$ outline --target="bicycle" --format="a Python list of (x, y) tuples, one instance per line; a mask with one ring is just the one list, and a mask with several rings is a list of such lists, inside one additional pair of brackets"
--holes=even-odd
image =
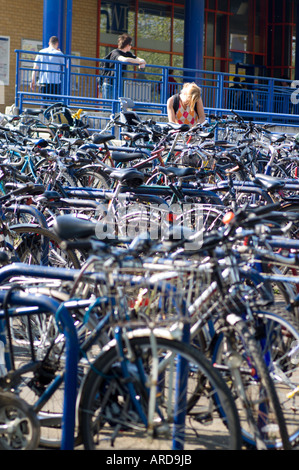
[[(94, 435), (94, 423), (90, 423), (89, 404), (93, 409), (90, 387), (95, 373), (97, 383), (106, 394), (103, 404), (103, 413), (102, 417), (105, 421), (111, 444), (128, 430), (135, 435), (132, 442), (140, 448), (137, 436), (143, 433), (158, 445), (160, 440), (176, 450), (192, 444), (190, 437), (191, 428), (187, 427), (188, 420), (200, 420), (201, 412), (192, 407), (194, 413), (190, 415), (184, 404), (187, 384), (192, 387), (194, 374), (201, 377), (202, 385), (202, 406), (214, 415), (220, 408), (225, 410), (224, 427), (225, 438), (220, 442), (206, 441), (206, 425), (202, 426), (205, 434), (195, 433), (195, 442), (204, 446), (227, 446), (231, 448), (239, 448), (241, 443), (237, 416), (233, 400), (220, 376), (211, 365), (195, 348), (172, 338), (180, 332), (171, 333), (157, 324), (157, 328), (140, 328), (140, 322), (134, 327), (135, 320), (125, 320), (129, 312), (125, 310), (123, 318), (120, 310), (116, 318), (114, 310), (107, 311), (107, 297), (87, 301), (89, 315), (92, 308), (105, 308), (104, 315), (92, 333), (80, 347), (84, 357), (101, 332), (106, 323), (115, 317), (116, 325), (113, 321), (110, 325), (115, 331), (115, 339), (107, 345), (100, 355), (90, 367), (90, 371), (80, 394), (79, 417), (79, 427), (85, 447), (89, 449), (92, 445), (91, 440)], [(11, 372), (1, 380), (2, 390), (17, 385), (22, 378), (22, 370), (16, 370)], [(48, 398), (50, 391), (54, 394), (54, 384), (46, 388), (35, 405), (30, 408), (37, 411)], [(146, 286), (150, 287), (151, 282), (143, 279), (140, 283), (135, 278), (125, 278), (129, 284), (121, 284), (134, 286), (138, 289)], [(176, 377), (182, 381), (177, 399), (172, 379)], [(77, 302), (71, 301), (62, 304), (64, 309), (75, 308)], [(25, 275), (37, 276), (38, 268), (32, 270), (26, 269)], [(37, 372), (37, 363), (29, 364), (23, 367), (28, 372), (32, 366)], [(121, 307), (121, 300), (113, 294), (111, 300)], [(18, 297), (12, 293), (9, 302), (11, 306)], [(103, 276), (95, 275), (96, 283), (103, 282)], [(184, 362), (184, 368), (177, 368), (177, 359)], [(122, 280), (122, 276), (115, 275), (116, 286)], [(49, 269), (42, 271), (43, 277), (46, 273), (56, 277)], [(155, 282), (155, 293), (161, 288), (161, 283)], [(25, 304), (37, 304), (31, 296)], [(187, 422), (180, 421), (187, 412), (189, 416)], [(167, 286), (163, 285), (162, 291), (171, 297), (171, 292), (167, 294)], [(56, 387), (61, 383), (62, 377), (55, 379)], [(115, 412), (116, 405), (122, 409), (122, 413)], [(146, 377), (152, 377), (151, 385), (147, 383)], [(113, 381), (108, 385), (110, 372)], [(2, 277), (8, 278), (10, 269)], [(188, 377), (181, 373), (189, 370)], [(18, 315), (24, 314), (19, 307)], [(116, 386), (112, 395), (110, 388)], [(101, 366), (105, 360), (105, 371)], [(187, 362), (193, 367), (186, 368)], [(159, 373), (156, 368), (159, 362)], [(16, 267), (10, 271), (15, 273)], [(131, 355), (134, 349), (135, 356)]]
[[(257, 286), (264, 280), (256, 273), (247, 273), (243, 270), (238, 272), (222, 255), (218, 271), (219, 255), (215, 255), (217, 260), (203, 263), (183, 261), (184, 257), (182, 250), (178, 251), (179, 260), (175, 263), (175, 252), (173, 259), (168, 262), (163, 256), (157, 257), (157, 249), (156, 244), (154, 249), (156, 256), (152, 261), (146, 259), (141, 261), (136, 251), (136, 261), (127, 266), (122, 260), (127, 254), (122, 251), (118, 251), (115, 256), (117, 266), (124, 267), (125, 272), (135, 271), (140, 272), (144, 269), (151, 273), (151, 269), (164, 275), (168, 282), (179, 280), (191, 294), (188, 309), (192, 317), (191, 339), (200, 345), (201, 349), (211, 357), (218, 357), (217, 366), (225, 374), (229, 373), (229, 384), (232, 376), (237, 383), (233, 391), (242, 421), (242, 437), (248, 446), (256, 446), (260, 448), (274, 448), (278, 447), (289, 448), (288, 434), (284, 424), (284, 418), (275, 388), (265, 358), (273, 346), (273, 342), (265, 340), (263, 353), (254, 333), (260, 329), (262, 322), (265, 322), (265, 331), (274, 331), (274, 324), (277, 332), (286, 328), (294, 342), (298, 339), (298, 332), (286, 320), (279, 318), (269, 312), (255, 314), (250, 306), (255, 300), (250, 299), (256, 299), (256, 290), (251, 293), (247, 286), (243, 285), (244, 279), (254, 281)], [(221, 366), (219, 353), (219, 337), (227, 349), (227, 354), (232, 357), (231, 361)], [(270, 411), (263, 416), (273, 424), (269, 426), (269, 433), (264, 434), (267, 426), (262, 425), (263, 419), (259, 408), (266, 401)], [(246, 351), (244, 355), (245, 365), (239, 370), (242, 357), (235, 348), (239, 343), (240, 336), (242, 344)], [(95, 253), (104, 251), (102, 243), (93, 241), (89, 245), (89, 249)], [(259, 378), (250, 380), (250, 373), (254, 364)], [(211, 246), (218, 246), (221, 240), (220, 236), (212, 238)], [(80, 242), (70, 242), (67, 246), (80, 248)], [(174, 246), (181, 246), (183, 240), (173, 241)], [(203, 342), (206, 334), (211, 335), (214, 330), (213, 337)], [(204, 238), (202, 250), (206, 254), (207, 246)], [(242, 281), (239, 288), (236, 276), (242, 276)], [(231, 292), (224, 294), (226, 286), (231, 286)], [(146, 303), (149, 293), (139, 300)], [(250, 397), (252, 391), (256, 394), (253, 402)], [(244, 295), (250, 300), (246, 302), (241, 299)], [(296, 435), (297, 429), (295, 421), (295, 430), (292, 436)], [(249, 317), (242, 318), (245, 311)], [(167, 248), (168, 254), (171, 247), (171, 242)], [(276, 434), (281, 427), (281, 434)], [(83, 242), (82, 246), (86, 247), (87, 243)], [(269, 302), (268, 293), (265, 299)], [(193, 257), (199, 254), (195, 251)], [(262, 291), (264, 299), (266, 293)], [(212, 305), (209, 307), (208, 299)], [(247, 362), (250, 356), (249, 366)], [(216, 343), (218, 347), (214, 349)], [(294, 430), (290, 424), (290, 429)]]

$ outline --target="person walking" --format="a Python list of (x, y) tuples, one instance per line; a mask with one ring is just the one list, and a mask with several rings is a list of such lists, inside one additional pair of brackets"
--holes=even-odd
[(197, 86), (195, 82), (186, 82), (183, 86), (181, 92), (170, 97), (167, 101), (167, 110), (169, 123), (170, 122), (182, 124), (186, 124), (193, 126), (198, 123), (203, 123), (205, 120), (205, 114), (202, 101), (201, 94), (201, 88)]
[[(117, 61), (134, 65), (138, 65), (141, 70), (145, 69), (146, 64), (145, 60), (133, 54), (131, 50), (132, 48), (132, 37), (127, 34), (121, 34), (118, 39), (118, 47), (110, 52), (105, 58), (106, 59)], [(113, 70), (109, 71), (109, 68), (114, 68), (114, 63), (107, 63), (106, 66), (108, 70), (105, 74), (102, 86), (102, 98), (112, 98), (112, 89), (113, 91), (112, 80), (108, 77), (113, 75)]]
[(35, 60), (34, 67), (32, 74), (31, 85), (31, 89), (34, 91), (38, 77), (40, 88), (40, 92), (44, 94), (46, 99), (54, 99), (46, 96), (48, 95), (61, 94), (61, 73), (63, 68), (64, 62), (63, 54), (59, 48), (59, 39), (55, 36), (51, 36), (48, 47), (40, 50)]

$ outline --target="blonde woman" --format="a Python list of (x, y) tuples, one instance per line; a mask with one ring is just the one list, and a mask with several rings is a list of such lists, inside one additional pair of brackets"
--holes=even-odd
[(190, 82), (184, 84), (182, 89), (180, 93), (172, 96), (168, 99), (167, 104), (167, 110), (169, 122), (181, 124), (187, 124), (191, 126), (191, 127), (199, 123), (203, 123), (205, 120), (205, 114), (202, 101), (201, 94), (201, 89), (194, 82), (188, 83)]

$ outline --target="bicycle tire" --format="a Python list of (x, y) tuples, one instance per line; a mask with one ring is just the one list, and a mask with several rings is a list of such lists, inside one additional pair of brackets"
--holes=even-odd
[(270, 374), (273, 380), (285, 419), (288, 431), (290, 441), (293, 446), (297, 445), (299, 441), (299, 419), (297, 419), (296, 409), (299, 409), (299, 396), (297, 392), (297, 387), (299, 387), (299, 376), (297, 372), (298, 357), (297, 346), (299, 346), (299, 333), (298, 322), (292, 314), (285, 310), (283, 306), (275, 305), (268, 311), (263, 311), (257, 312), (258, 317), (262, 319), (265, 324), (266, 334), (266, 339), (263, 345), (263, 354), (265, 355), (268, 351), (271, 352), (271, 362), (269, 365)]
[[(9, 228), (16, 236), (13, 241), (15, 251), (18, 258), (21, 262), (28, 262), (31, 264), (40, 264), (52, 266), (68, 267), (72, 267), (76, 269), (80, 269), (80, 263), (75, 252), (68, 249), (65, 250), (61, 248), (61, 240), (54, 233), (49, 230), (39, 226), (21, 224), (12, 226)], [(53, 251), (48, 256), (46, 252), (41, 249), (42, 240), (50, 242), (50, 246)], [(55, 256), (55, 249), (60, 250)]]
[[(283, 212), (293, 212), (298, 213), (299, 211), (299, 204), (295, 202), (282, 202), (281, 207), (278, 209), (281, 210)], [(290, 237), (290, 238), (297, 239), (299, 238), (299, 231), (298, 222), (295, 222), (294, 220), (291, 230), (289, 231)]]
[[(81, 438), (85, 449), (106, 448), (107, 442), (112, 445), (117, 438), (117, 449), (149, 449), (149, 443), (146, 425), (141, 423), (128, 398), (127, 392), (119, 370), (119, 358), (117, 346), (113, 340), (109, 348), (105, 348), (92, 365), (85, 379), (79, 403), (79, 415), (78, 419)], [(208, 360), (194, 347), (176, 340), (155, 336), (160, 359), (169, 353), (175, 363), (178, 356), (190, 365), (183, 370), (188, 371), (188, 387), (193, 385), (193, 378), (198, 383), (198, 374), (202, 379), (202, 394), (197, 403), (198, 410), (192, 409), (186, 420), (185, 434), (178, 437), (181, 445), (187, 449), (197, 448), (217, 449), (224, 448), (239, 450), (241, 445), (239, 419), (233, 399), (225, 383), (218, 372), (214, 369)], [(170, 448), (174, 445), (172, 440), (174, 420), (171, 416), (173, 409), (172, 382), (167, 380), (175, 370), (168, 370), (163, 374), (159, 374), (157, 401), (161, 413), (166, 413), (165, 420), (158, 416), (155, 429), (151, 432), (153, 449), (164, 448)], [(143, 363), (147, 371), (151, 360), (151, 346), (149, 334), (139, 336), (135, 330), (128, 340), (130, 348)], [(145, 413), (148, 407), (146, 391), (132, 369), (132, 377)], [(223, 421), (219, 418), (218, 407), (222, 407), (226, 411)], [(166, 401), (170, 396), (171, 412), (167, 414)], [(211, 419), (217, 421), (210, 429), (207, 425)], [(95, 435), (95, 428), (99, 424), (99, 435)], [(210, 408), (212, 402), (214, 414)], [(194, 427), (186, 424), (191, 422)], [(102, 424), (96, 422), (102, 419)], [(165, 427), (162, 433), (163, 423)], [(180, 440), (184, 438), (184, 443)]]
[(35, 171), (38, 176), (39, 180), (43, 183), (45, 187), (51, 186), (55, 190), (59, 191), (59, 182), (62, 187), (66, 186), (70, 186), (72, 187), (77, 186), (77, 181), (75, 177), (67, 169), (59, 175), (52, 172), (51, 167), (51, 163), (48, 159), (44, 158), (37, 162), (35, 166)]
[(79, 186), (91, 188), (96, 189), (109, 189), (111, 186), (111, 181), (105, 172), (96, 167), (96, 169), (90, 168), (82, 168), (76, 172), (76, 178), (79, 183)]
[[(243, 439), (245, 444), (250, 448), (267, 449), (277, 449), (290, 450), (291, 446), (284, 415), (282, 409), (275, 386), (264, 358), (260, 345), (255, 336), (256, 332), (252, 333), (244, 321), (239, 321), (233, 326), (236, 333), (234, 350), (238, 352), (238, 356), (243, 359), (243, 363), (232, 369), (241, 380), (244, 388), (245, 397), (245, 406), (241, 394), (241, 387), (233, 384), (234, 378), (228, 370), (223, 374), (228, 374), (226, 378), (235, 397), (240, 418)], [(223, 336), (220, 335), (215, 343), (213, 347), (212, 362), (216, 367), (224, 363), (223, 342)], [(267, 413), (263, 413), (263, 408), (267, 408)]]
[(18, 397), (14, 394), (9, 392), (0, 392), (0, 424), (1, 428), (0, 439), (0, 450), (36, 450), (39, 444), (40, 431), (38, 419), (35, 414), (26, 402)]

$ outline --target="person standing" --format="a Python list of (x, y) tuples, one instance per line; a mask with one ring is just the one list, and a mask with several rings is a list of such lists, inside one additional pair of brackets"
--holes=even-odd
[[(110, 60), (118, 61), (134, 65), (138, 65), (141, 70), (145, 68), (146, 64), (145, 60), (135, 55), (131, 52), (132, 46), (132, 37), (125, 33), (119, 36), (118, 41), (118, 47), (112, 50), (106, 58)], [(105, 73), (106, 77), (104, 79), (102, 87), (102, 94), (103, 98), (112, 98), (112, 92), (113, 88), (112, 81), (113, 80), (108, 77), (113, 75), (113, 70), (107, 72), (109, 73)], [(108, 68), (114, 68), (114, 63), (107, 63), (106, 66)]]
[(169, 69), (168, 82), (168, 87), (167, 91), (168, 97), (169, 97), (175, 94), (177, 89), (177, 82), (175, 78), (173, 77), (174, 71), (173, 69)]
[(198, 123), (203, 123), (205, 120), (205, 114), (202, 101), (201, 94), (201, 88), (197, 86), (194, 82), (188, 82), (183, 85), (181, 92), (170, 97), (167, 101), (167, 110), (169, 122), (181, 124), (188, 124), (189, 126), (193, 126)]
[[(34, 69), (32, 73), (31, 88), (34, 91), (37, 79), (37, 73), (40, 86), (40, 91), (45, 95), (61, 94), (61, 73), (63, 68), (64, 62), (63, 54), (59, 48), (59, 39), (55, 36), (51, 36), (48, 47), (40, 50), (35, 60)], [(46, 99), (54, 99), (47, 97), (45, 96)]]
[(233, 80), (233, 85), (229, 87), (229, 92), (228, 109), (236, 110), (241, 109), (242, 109), (244, 99), (243, 92), (243, 87), (239, 76), (235, 76)]
[[(178, 83), (174, 77), (173, 78), (174, 71), (173, 69), (169, 69), (168, 78), (167, 94), (167, 98), (168, 98), (176, 93), (177, 89)], [(162, 79), (161, 79), (158, 85), (158, 92), (161, 93), (162, 83)]]

